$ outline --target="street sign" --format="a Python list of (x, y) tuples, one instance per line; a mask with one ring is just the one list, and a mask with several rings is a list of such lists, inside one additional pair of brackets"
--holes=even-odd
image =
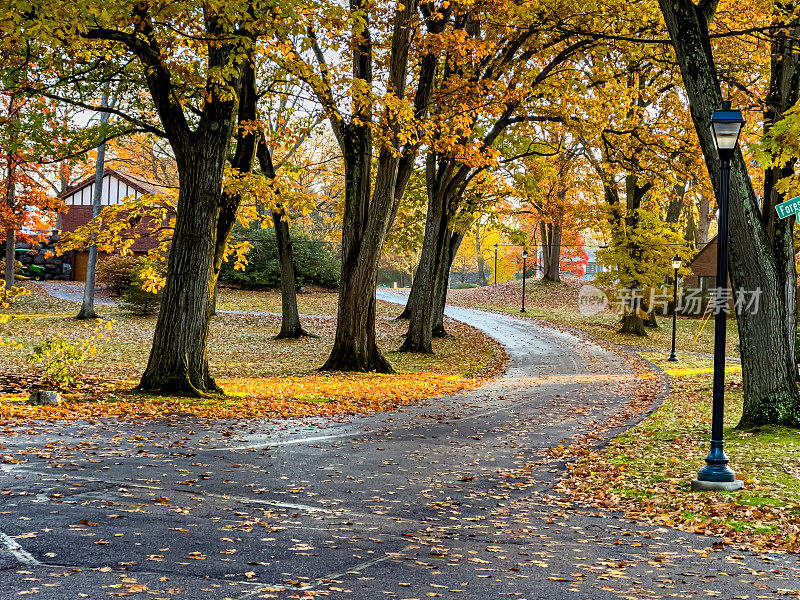
[(783, 219), (793, 215), (800, 217), (800, 195), (776, 206), (776, 210), (780, 218)]

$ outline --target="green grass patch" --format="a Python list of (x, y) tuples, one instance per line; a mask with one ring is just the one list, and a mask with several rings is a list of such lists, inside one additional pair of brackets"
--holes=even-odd
[(686, 530), (724, 536), (745, 544), (773, 550), (795, 551), (798, 547), (798, 500), (800, 496), (800, 431), (782, 427), (764, 427), (753, 430), (737, 429), (742, 409), (741, 371), (735, 364), (726, 369), (724, 428), (725, 449), (736, 475), (745, 482), (744, 489), (730, 493), (690, 493), (689, 484), (703, 464), (710, 442), (712, 359), (704, 357), (682, 357), (679, 363), (668, 363), (662, 353), (642, 353), (643, 357), (667, 371), (672, 391), (660, 409), (637, 426), (614, 440), (604, 449), (579, 462), (565, 485), (570, 492), (609, 508), (627, 511), (629, 515), (678, 526)]

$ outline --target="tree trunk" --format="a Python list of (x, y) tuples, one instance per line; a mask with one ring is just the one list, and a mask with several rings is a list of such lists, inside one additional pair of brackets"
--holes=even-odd
[[(310, 335), (301, 326), (297, 304), (296, 276), (293, 259), (293, 250), (288, 222), (283, 218), (284, 210), (282, 206), (276, 205), (271, 211), (278, 252), (281, 281), (282, 314), (281, 329), (275, 339), (292, 339)], [(257, 156), (261, 170), (269, 179), (274, 180), (276, 176), (271, 153), (267, 145), (265, 135), (261, 131), (257, 151)]]
[(561, 226), (559, 225), (542, 221), (540, 224), (540, 230), (542, 242), (542, 265), (543, 279), (552, 282), (560, 282), (560, 263), (561, 243), (563, 231)]
[(417, 276), (412, 277), (411, 286), (409, 293), (409, 295), (403, 310), (396, 318), (398, 320), (402, 320), (409, 319), (412, 313), (412, 307), (414, 303), (418, 301), (420, 290), (420, 285)]
[(705, 194), (701, 194), (698, 205), (698, 219), (697, 230), (696, 245), (699, 250), (704, 248), (708, 244), (709, 238), (710, 214), (710, 205), (708, 197)]
[(279, 211), (273, 210), (272, 215), (278, 249), (281, 279), (282, 317), (281, 330), (275, 339), (286, 339), (302, 337), (308, 335), (301, 326), (297, 304), (296, 287), (296, 277), (293, 262), (292, 244), (288, 224)]
[(407, 305), (410, 310), (410, 319), (408, 332), (399, 350), (405, 352), (432, 353), (432, 334), (437, 304), (441, 296), (442, 277), (446, 277), (449, 271), (445, 266), (448, 259), (449, 225), (447, 195), (442, 191), (428, 187), (432, 193), (429, 197), (423, 241), (417, 273), (412, 288), (412, 294), (417, 287), (417, 293), (412, 304), (411, 297)]
[(5, 272), (4, 275), (5, 286), (4, 291), (4, 300), (7, 293), (14, 285), (15, 281), (15, 255), (16, 233), (15, 229), (10, 228), (6, 230)]
[[(369, 101), (354, 101), (353, 118), (345, 124), (340, 113), (333, 114), (329, 120), (343, 154), (345, 170), (345, 203), (342, 228), (342, 259), (341, 282), (337, 315), (337, 327), (332, 351), (322, 370), (393, 372), (391, 367), (378, 349), (375, 326), (376, 299), (375, 295), (378, 266), (385, 237), (407, 186), (419, 144), (400, 146), (400, 121), (386, 109), (381, 116), (389, 134), (381, 143), (376, 159), (373, 155), (374, 146), (372, 125), (374, 105)], [(394, 16), (386, 85), (400, 100), (405, 96), (409, 58), (417, 1), (413, 0), (398, 6)], [(358, 15), (354, 28), (352, 55), (353, 76), (371, 88), (373, 84), (373, 50), (369, 20), (364, 17), (366, 2), (362, 0), (351, 0), (350, 12)], [(427, 69), (423, 63), (414, 100), (415, 117), (422, 118), (427, 114), (435, 69)], [(373, 159), (376, 165), (374, 190), (371, 194), (371, 168)]]
[[(141, 390), (166, 394), (184, 394), (198, 396), (222, 392), (208, 371), (207, 342), (216, 277), (214, 261), (216, 248), (220, 193), (222, 182), (221, 160), (201, 154), (193, 160), (179, 160), (180, 188), (175, 229), (168, 257), (168, 274), (162, 298), (149, 361), (139, 386)], [(198, 154), (204, 149), (198, 144), (196, 148)]]
[(4, 301), (15, 282), (15, 251), (16, 237), (15, 210), (15, 201), (16, 190), (15, 173), (16, 163), (14, 146), (17, 138), (16, 122), (17, 118), (15, 103), (16, 97), (12, 95), (9, 104), (9, 115), (6, 127), (12, 128), (10, 139), (10, 145), (7, 155), (6, 176), (7, 174), (6, 202), (9, 212), (9, 217), (12, 221), (11, 227), (6, 229), (5, 273), (4, 272), (5, 285), (3, 299)]
[(482, 248), (480, 234), (480, 223), (478, 222), (475, 226), (475, 247), (478, 269), (478, 273), (480, 286), (487, 286), (487, 280), (485, 272), (485, 263)]
[(651, 306), (647, 306), (647, 319), (643, 319), (643, 323), (645, 327), (652, 328), (658, 328), (659, 326), (656, 313), (655, 308)]
[[(93, 319), (97, 318), (94, 307), (96, 280), (96, 272), (98, 249), (96, 244), (91, 245), (87, 262), (87, 269), (81, 308), (76, 318), (80, 320)], [(105, 140), (98, 146), (96, 159), (92, 209), (92, 218), (96, 218), (100, 214), (101, 206), (104, 172)], [(100, 119), (101, 126), (107, 124), (111, 115), (107, 112), (101, 112)], [(109, 102), (108, 91), (103, 92), (101, 107), (107, 107)]]
[(629, 314), (623, 316), (621, 320), (621, 327), (618, 333), (630, 334), (644, 337), (647, 335), (644, 327), (644, 320), (638, 315)]
[[(800, 426), (800, 398), (795, 381), (795, 309), (796, 277), (790, 226), (775, 227), (773, 240), (768, 235), (742, 155), (738, 150), (732, 162), (730, 193), (730, 236), (729, 271), (734, 290), (760, 291), (760, 309), (755, 312), (741, 311), (737, 314), (743, 379), (744, 405), (740, 426), (747, 427), (765, 424)], [(691, 113), (712, 181), (718, 187), (720, 167), (708, 124), (713, 110), (720, 105), (722, 98), (706, 24), (714, 14), (704, 13), (690, 0), (659, 0), (674, 48), (690, 104)], [(794, 82), (792, 94), (797, 94), (797, 55), (773, 61), (771, 82)], [(774, 189), (765, 206), (767, 221), (772, 215), (777, 194)], [(770, 103), (773, 108), (781, 104), (784, 110), (789, 106), (784, 95), (783, 102)], [(776, 112), (773, 118), (780, 118), (782, 113)], [(773, 59), (777, 49), (773, 43)], [(780, 93), (790, 92), (784, 87)]]
[[(256, 120), (255, 65), (248, 54), (239, 83), (238, 116), (235, 102), (213, 98), (193, 132), (176, 136), (169, 140), (175, 151), (180, 184), (175, 227), (168, 257), (168, 269), (148, 364), (138, 387), (141, 391), (202, 397), (223, 392), (210, 375), (207, 352), (207, 342), (217, 279), (225, 254), (225, 249), (242, 197), (222, 192), (223, 173), (236, 123), (248, 123)], [(251, 172), (258, 139), (251, 128), (239, 127), (236, 132), (236, 148), (230, 166), (243, 173)]]
[[(382, 212), (373, 205), (370, 211), (372, 145), (371, 132), (366, 126), (356, 124), (347, 126), (344, 157), (345, 167), (345, 212), (342, 231), (342, 257), (341, 280), (337, 313), (337, 327), (333, 346), (330, 356), (321, 369), (325, 371), (345, 371), (390, 373), (394, 371), (378, 349), (375, 325), (376, 301), (375, 293), (378, 265), (389, 214), (374, 214), (375, 210)], [(378, 183), (376, 178), (376, 197), (379, 185), (383, 187), (387, 182)], [(383, 225), (375, 223), (375, 219), (383, 219)], [(372, 219), (372, 227), (367, 227)]]
[(673, 192), (677, 197), (670, 200), (667, 207), (665, 222), (670, 223), (678, 223), (683, 209), (685, 195), (688, 190), (688, 185), (685, 183), (681, 184), (676, 184), (673, 188)]
[(444, 314), (449, 286), (450, 272), (454, 259), (463, 240), (464, 234), (452, 233), (448, 245), (448, 261), (446, 267), (441, 276), (441, 280), (438, 288), (439, 292), (433, 324), (432, 337), (437, 338), (447, 337), (449, 335), (444, 326)]

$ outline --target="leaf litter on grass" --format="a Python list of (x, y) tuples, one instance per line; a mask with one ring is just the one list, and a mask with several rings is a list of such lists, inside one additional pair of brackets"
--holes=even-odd
[[(335, 329), (335, 317), (323, 315), (304, 317), (304, 326), (319, 336), (290, 340), (273, 340), (280, 327), (280, 316), (219, 314), (212, 322), (209, 344), (210, 369), (228, 395), (222, 398), (200, 399), (154, 397), (131, 393), (147, 360), (155, 319), (116, 314), (115, 336), (85, 367), (82, 385), (63, 390), (65, 402), (58, 406), (33, 406), (24, 402), (28, 392), (44, 384), (24, 360), (33, 342), (28, 323), (12, 321), (5, 325), (4, 334), (14, 336), (24, 345), (0, 358), (0, 424), (19, 425), (30, 419), (58, 420), (95, 419), (104, 417), (159, 416), (176, 412), (211, 418), (276, 418), (321, 416), (394, 409), (398, 406), (477, 387), (500, 371), (506, 357), (500, 346), (484, 334), (464, 324), (449, 319), (446, 324), (451, 335), (434, 341), (435, 355), (394, 352), (401, 344), (407, 325), (387, 316), (377, 318), (377, 338), (398, 374), (388, 376), (372, 374), (321, 374), (317, 370), (329, 354)], [(83, 332), (81, 324), (72, 319), (52, 316), (35, 324), (45, 337), (59, 333), (69, 339), (78, 338)], [(327, 295), (316, 303), (333, 311), (335, 305)], [(396, 315), (401, 307), (389, 305)]]

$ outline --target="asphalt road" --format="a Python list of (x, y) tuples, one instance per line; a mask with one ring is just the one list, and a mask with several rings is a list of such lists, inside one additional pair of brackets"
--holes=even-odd
[(713, 546), (715, 539), (628, 521), (618, 515), (569, 504), (551, 489), (565, 465), (549, 457), (548, 449), (596, 430), (627, 405), (639, 382), (626, 359), (586, 340), (514, 317), (453, 308), (448, 314), (482, 329), (503, 343), (511, 358), (505, 378), (481, 389), (400, 411), (331, 421), (281, 422), (208, 422), (177, 415), (166, 420), (38, 425), (4, 432), (1, 453), (21, 462), (2, 464), (0, 507), (0, 599), (30, 596), (49, 599), (136, 597), (189, 599), (318, 598), (373, 600), (384, 598), (527, 599), (695, 598), (785, 598), (800, 586), (797, 556), (759, 556)]

